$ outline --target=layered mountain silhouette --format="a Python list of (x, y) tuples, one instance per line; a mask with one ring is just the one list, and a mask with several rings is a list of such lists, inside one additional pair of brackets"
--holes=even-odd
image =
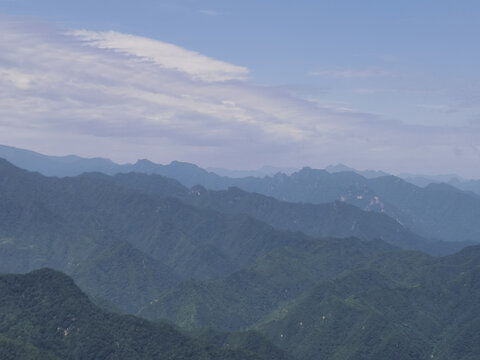
[[(225, 276), (251, 263), (258, 257), (277, 247), (292, 243), (305, 236), (281, 231), (245, 215), (224, 214), (209, 210), (198, 209), (171, 197), (165, 198), (150, 195), (117, 185), (112, 181), (90, 176), (59, 178), (46, 177), (19, 169), (1, 159), (0, 169), (0, 272), (24, 272), (47, 266), (72, 274), (83, 285), (97, 295), (113, 295), (109, 300), (117, 301), (122, 298), (121, 290), (136, 291), (143, 288), (149, 294), (160, 291), (183, 278), (207, 279)], [(133, 309), (144, 295), (139, 295), (128, 302), (116, 303), (126, 309)], [(117, 279), (122, 288), (114, 290)], [(127, 275), (131, 284), (126, 284), (123, 275)]]
[[(299, 296), (294, 295), (293, 300), (280, 302), (277, 307), (255, 322), (251, 328), (261, 332), (228, 333), (211, 330), (197, 330), (184, 334), (163, 322), (152, 323), (130, 316), (108, 313), (94, 306), (66, 275), (45, 268), (25, 275), (0, 275), (0, 353), (3, 359), (13, 359), (17, 356), (46, 359), (107, 358), (139, 358), (262, 359), (335, 359), (339, 357), (352, 359), (395, 358), (403, 359), (432, 357), (442, 359), (473, 359), (477, 356), (480, 330), (478, 303), (480, 296), (478, 277), (480, 273), (480, 246), (468, 248), (454, 255), (438, 258), (415, 252), (393, 251), (383, 244), (383, 250), (375, 250), (372, 243), (353, 243), (344, 241), (344, 259), (352, 259), (352, 255), (363, 249), (363, 256), (352, 270), (342, 271), (340, 265), (335, 269), (335, 258), (329, 250), (319, 251), (310, 266), (324, 256), (324, 270), (332, 269), (327, 276), (320, 268), (309, 276), (297, 265), (298, 273), (291, 276), (290, 286), (285, 290), (295, 290), (293, 278), (315, 279), (317, 284)], [(221, 308), (207, 317), (224, 316)], [(278, 266), (277, 271), (285, 266), (274, 261)], [(242, 311), (251, 313), (247, 305)], [(306, 252), (312, 253), (312, 249), (305, 248)], [(280, 349), (271, 344), (267, 339), (276, 344)], [(287, 261), (295, 261), (289, 256)]]
[(259, 257), (277, 248), (302, 242), (310, 236), (317, 237), (334, 236), (339, 237), (354, 236), (365, 240), (382, 239), (396, 246), (430, 251), (435, 254), (452, 252), (459, 248), (446, 243), (429, 241), (407, 230), (397, 222), (383, 214), (363, 211), (341, 202), (324, 205), (286, 203), (258, 194), (250, 194), (235, 188), (224, 191), (210, 191), (197, 187), (189, 190), (176, 181), (156, 175), (136, 174), (118, 174), (113, 177), (97, 173), (65, 178), (47, 177), (17, 168), (5, 161), (0, 161), (0, 197), (1, 271), (24, 272), (47, 266), (64, 271), (73, 276), (84, 289), (97, 296), (105, 297), (128, 312), (135, 312), (157, 295), (189, 278), (204, 280), (227, 276), (251, 264)]
[[(290, 175), (278, 174), (261, 178), (227, 178), (188, 164), (176, 162), (160, 166), (145, 160), (132, 165), (118, 165), (100, 158), (93, 169), (89, 159), (41, 157), (38, 162), (48, 162), (53, 169), (64, 169), (62, 162), (70, 164), (71, 176), (51, 177), (19, 168), (0, 159), (0, 273), (28, 273), (24, 275), (0, 275), (0, 359), (74, 359), (93, 358), (144, 359), (381, 359), (476, 359), (480, 350), (479, 296), (480, 245), (465, 247), (478, 239), (479, 197), (446, 184), (430, 184), (422, 189), (397, 177), (374, 173), (367, 177), (338, 167), (329, 171), (305, 168)], [(33, 153), (22, 152), (26, 166)]]
[(310, 236), (319, 237), (327, 236), (342, 237), (354, 236), (363, 239), (381, 239), (402, 248), (419, 250), (438, 255), (445, 254), (457, 251), (472, 243), (437, 241), (417, 235), (395, 220), (382, 212), (362, 210), (343, 201), (336, 201), (324, 204), (296, 203), (282, 201), (257, 193), (250, 193), (235, 187), (231, 187), (226, 190), (208, 190), (201, 186), (195, 186), (190, 189), (161, 176), (153, 174), (128, 173), (115, 175), (112, 179), (100, 174), (89, 174), (89, 176), (100, 177), (112, 180), (118, 184), (152, 195), (167, 196), (171, 194), (184, 202), (203, 209), (208, 209), (231, 214), (247, 214), (276, 228), (292, 231), (300, 231)]
[(312, 169), (307, 167), (290, 175), (279, 173), (273, 176), (260, 177), (232, 178), (218, 175), (200, 168), (196, 165), (175, 161), (168, 165), (159, 165), (147, 160), (140, 160), (134, 164), (117, 165), (106, 159), (84, 159), (73, 156), (61, 157), (51, 157), (25, 150), (2, 146), (0, 150), (0, 155), (25, 169), (41, 172), (45, 175), (66, 176), (76, 175), (88, 171), (96, 171), (108, 174), (135, 172), (160, 175), (175, 179), (188, 188), (199, 185), (212, 190), (225, 190), (230, 187), (237, 187), (249, 192), (254, 192), (273, 197), (283, 201), (312, 203), (316, 204), (337, 201), (347, 202), (364, 210), (386, 213), (412, 231), (423, 237), (448, 241), (480, 241), (480, 223), (471, 220), (477, 219), (480, 213), (480, 197), (470, 192), (466, 192), (444, 184), (433, 184), (424, 188), (414, 185), (394, 176), (377, 176), (384, 173), (370, 172), (363, 173), (367, 178), (354, 171), (341, 171), (344, 167), (332, 167), (329, 171)]

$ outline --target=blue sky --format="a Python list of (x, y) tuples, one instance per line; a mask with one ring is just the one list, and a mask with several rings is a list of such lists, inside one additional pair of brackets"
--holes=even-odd
[(473, 1), (248, 1), (158, 1), (68, 1), (0, 0), (0, 88), (3, 98), (0, 111), (0, 143), (52, 154), (74, 153), (84, 156), (104, 156), (122, 162), (145, 158), (164, 163), (176, 159), (213, 167), (254, 168), (267, 164), (286, 167), (314, 166), (319, 168), (339, 162), (355, 167), (380, 169), (392, 172), (455, 173), (468, 177), (480, 177), (480, 50), (478, 46), (480, 3)]

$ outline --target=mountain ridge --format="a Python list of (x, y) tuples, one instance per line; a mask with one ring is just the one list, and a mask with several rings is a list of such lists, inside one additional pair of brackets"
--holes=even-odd
[[(0, 275), (0, 336), (10, 341), (17, 341), (18, 346), (23, 347), (33, 346), (61, 359), (194, 359), (238, 359), (261, 360), (270, 358), (258, 355), (248, 350), (248, 343), (243, 346), (230, 347), (216, 346), (184, 334), (165, 322), (152, 323), (132, 316), (104, 312), (92, 304), (84, 293), (76, 286), (71, 278), (59, 272), (49, 269), (42, 269), (23, 275)], [(276, 354), (281, 359), (289, 359), (285, 353), (277, 349)], [(273, 345), (267, 345), (267, 340), (259, 337), (258, 341), (273, 349)], [(0, 352), (6, 351), (3, 347)]]

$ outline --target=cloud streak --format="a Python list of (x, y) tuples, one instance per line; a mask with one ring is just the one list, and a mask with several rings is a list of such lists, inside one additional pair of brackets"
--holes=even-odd
[(219, 15), (217, 11), (213, 10), (200, 10), (199, 12), (202, 14), (210, 16), (217, 16)]
[(347, 69), (342, 69), (340, 70), (330, 70), (314, 71), (309, 73), (309, 75), (314, 76), (322, 76), (340, 78), (368, 78), (377, 77), (390, 76), (394, 74), (386, 70), (378, 69), (367, 69), (363, 70)]
[(73, 36), (85, 42), (86, 45), (96, 48), (105, 49), (109, 49), (115, 52), (131, 55), (135, 57), (139, 60), (150, 61), (166, 69), (175, 70), (187, 74), (193, 78), (211, 82), (217, 81), (236, 80), (245, 80), (249, 72), (247, 68), (230, 64), (207, 57), (196, 52), (190, 51), (172, 44), (154, 40), (143, 37), (120, 33), (112, 31), (106, 32), (95, 32), (84, 30), (68, 32)]

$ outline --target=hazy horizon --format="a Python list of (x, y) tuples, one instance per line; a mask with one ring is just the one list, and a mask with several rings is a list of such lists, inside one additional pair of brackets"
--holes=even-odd
[[(390, 173), (380, 169), (356, 168), (343, 163), (329, 164), (321, 168), (316, 168), (307, 164), (296, 168), (290, 167), (279, 167), (268, 164), (255, 168), (240, 168), (218, 167), (203, 167), (194, 163), (186, 161), (179, 161), (196, 165), (207, 171), (216, 173), (221, 176), (236, 177), (259, 176), (271, 176), (279, 172), (290, 175), (301, 170), (306, 167), (334, 172), (344, 171), (338, 169), (346, 167), (345, 171), (354, 171), (365, 175), (365, 173), (383, 173), (387, 175), (394, 175), (408, 180), (417, 177), (422, 177), (436, 181), (448, 181), (454, 178), (461, 180), (480, 180), (477, 178), (466, 178), (454, 173)], [(0, 144), (0, 148), (4, 146), (22, 151), (27, 151), (49, 157), (67, 157), (71, 156), (89, 160), (96, 159), (102, 159), (111, 161), (117, 165), (125, 166), (126, 165), (133, 165), (138, 162), (145, 160), (155, 162), (147, 158), (139, 158), (129, 162), (117, 162), (107, 157), (98, 156), (86, 157), (82, 157), (76, 154), (71, 153), (63, 154), (47, 154), (34, 151), (30, 149), (21, 148)], [(168, 165), (179, 160), (174, 159), (170, 161), (162, 163), (156, 162), (156, 164), (164, 165)], [(0, 151), (0, 159), (2, 155)], [(378, 174), (374, 176), (382, 176)]]

